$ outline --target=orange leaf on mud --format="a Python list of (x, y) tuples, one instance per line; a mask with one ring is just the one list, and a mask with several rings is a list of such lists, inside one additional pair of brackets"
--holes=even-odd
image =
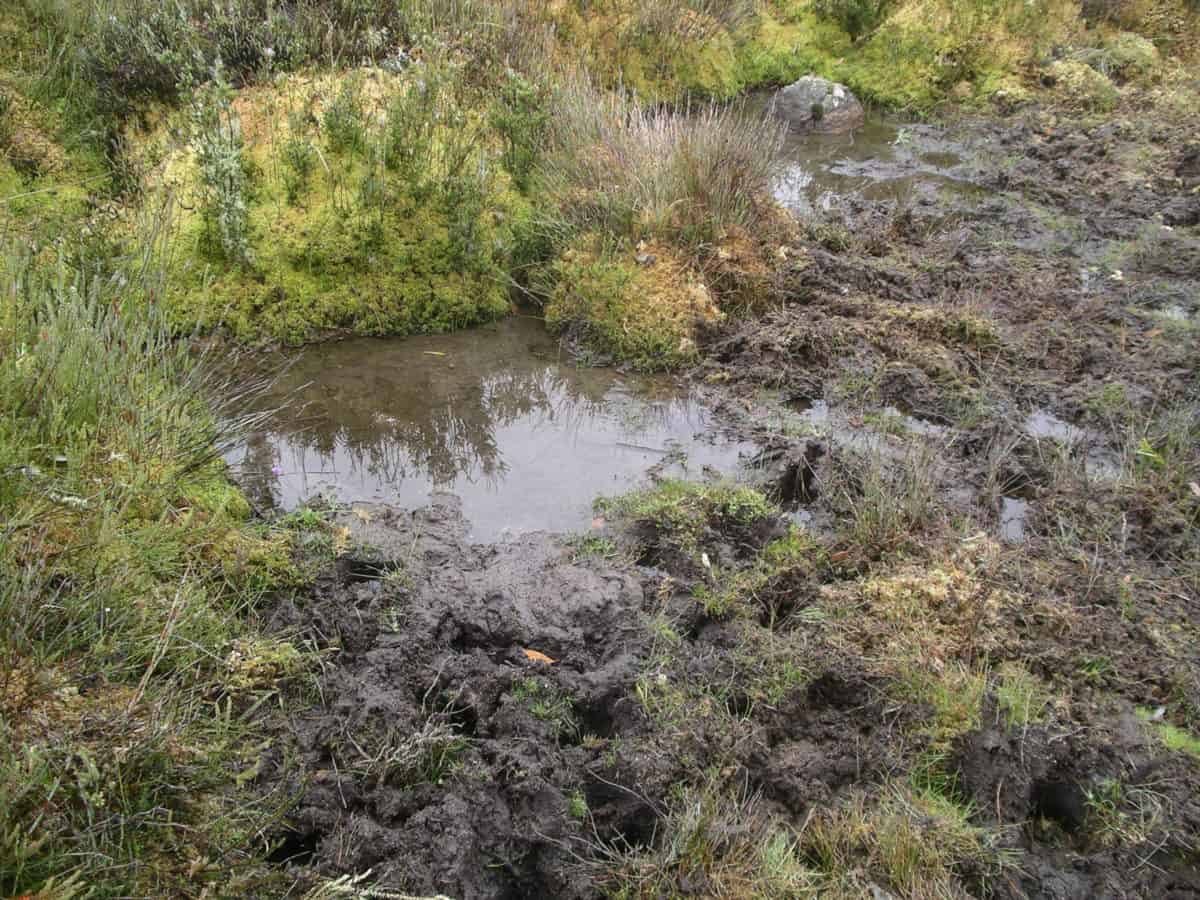
[(528, 649), (523, 649), (523, 652), (527, 659), (549, 665), (555, 664), (558, 661), (536, 650)]

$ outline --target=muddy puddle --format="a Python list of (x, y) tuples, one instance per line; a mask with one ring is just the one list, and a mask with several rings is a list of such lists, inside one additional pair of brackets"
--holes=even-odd
[(375, 501), (410, 509), (427, 505), (435, 492), (457, 494), (474, 540), (489, 541), (538, 530), (569, 531), (588, 527), (595, 496), (629, 491), (652, 474), (695, 478), (738, 475), (753, 446), (718, 435), (710, 413), (688, 389), (675, 380), (572, 367), (539, 319), (515, 316), (491, 326), (450, 335), (393, 340), (357, 339), (309, 347), (297, 358), (264, 401), (268, 407), (287, 406), (267, 429), (254, 434), (228, 457), (252, 496), (265, 508), (288, 510), (318, 495), (342, 502)]
[(1043, 409), (1034, 409), (1024, 423), (1026, 433), (1038, 440), (1052, 440), (1081, 455), (1085, 471), (1089, 477), (1097, 480), (1114, 481), (1121, 477), (1121, 460), (1119, 452), (1108, 444), (1103, 437), (1095, 432), (1080, 428), (1060, 419)]
[[(855, 196), (874, 201), (906, 201), (918, 198), (935, 198), (944, 190), (961, 197), (981, 197), (986, 191), (978, 185), (978, 173), (968, 146), (949, 137), (943, 128), (926, 124), (901, 122), (870, 114), (865, 124), (850, 134), (788, 133), (783, 150), (784, 167), (774, 186), (775, 199), (798, 213), (826, 212), (838, 208)], [(747, 110), (756, 115), (768, 113), (771, 94), (748, 101)]]

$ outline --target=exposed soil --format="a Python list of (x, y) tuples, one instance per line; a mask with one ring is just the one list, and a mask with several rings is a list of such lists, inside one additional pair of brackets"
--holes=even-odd
[[(1187, 489), (1197, 470), (1196, 446), (1175, 448), (1184, 483), (1127, 476), (1129, 430), (1171, 409), (1195, 416), (1199, 399), (1200, 159), (1187, 126), (1119, 121), (1089, 127), (1033, 114), (1020, 120), (963, 123), (979, 195), (846, 203), (833, 221), (815, 222), (778, 282), (771, 311), (712, 335), (698, 377), (734, 432), (762, 446), (760, 479), (809, 524), (821, 561), (770, 576), (751, 615), (712, 612), (694, 598), (710, 575), (693, 555), (655, 551), (655, 536), (617, 521), (596, 530), (625, 552), (599, 556), (564, 538), (537, 534), (494, 546), (472, 545), (453, 497), (413, 512), (359, 504), (336, 514), (348, 547), (305, 595), (278, 606), (273, 624), (329, 651), (310, 710), (290, 721), (261, 778), (300, 797), (276, 858), (299, 871), (331, 875), (371, 870), (379, 885), (461, 898), (593, 897), (604, 887), (596, 849), (648, 847), (677, 787), (709, 773), (763, 798), (769, 812), (799, 828), (814, 811), (905, 776), (934, 748), (977, 824), (997, 827), (1019, 862), (995, 883), (961, 877), (968, 895), (1007, 897), (1200, 897), (1200, 760), (1164, 746), (1133, 710), (1161, 708), (1166, 720), (1193, 731), (1200, 718), (1198, 493)], [(932, 614), (934, 669), (1022, 663), (1055, 697), (1039, 720), (1008, 728), (989, 688), (976, 724), (938, 745), (925, 703), (898, 698), (888, 641), (921, 639), (885, 617), (865, 584), (921, 576), (949, 570), (950, 596)], [(864, 493), (863, 455), (870, 451), (899, 472), (917, 449), (934, 493), (934, 512), (913, 524), (905, 540), (866, 547), (845, 526)], [(722, 572), (748, 571), (785, 524), (772, 519), (739, 529), (709, 523), (699, 547)], [(1110, 784), (1122, 786), (1107, 829), (1096, 797)], [(1022, 529), (1005, 527), (1003, 498), (1021, 499)], [(780, 658), (797, 661), (804, 677), (780, 681)], [(707, 896), (704, 883), (675, 884), (678, 895)]]

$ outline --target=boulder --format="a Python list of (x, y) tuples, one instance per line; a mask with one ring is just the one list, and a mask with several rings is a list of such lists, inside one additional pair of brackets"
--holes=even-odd
[(806, 76), (779, 90), (773, 99), (772, 108), (776, 115), (787, 121), (793, 130), (838, 134), (848, 132), (862, 125), (865, 118), (864, 108), (851, 91), (843, 85), (815, 76)]

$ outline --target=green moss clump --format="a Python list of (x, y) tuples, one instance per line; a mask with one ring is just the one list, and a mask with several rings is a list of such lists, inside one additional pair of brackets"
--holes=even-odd
[(634, 492), (615, 498), (600, 498), (596, 505), (598, 510), (625, 519), (643, 534), (646, 543), (656, 546), (659, 552), (666, 550), (680, 553), (702, 565), (702, 546), (708, 536), (743, 532), (761, 522), (779, 516), (778, 508), (760, 492), (752, 488), (727, 482), (701, 483), (667, 479), (648, 490)]
[(1104, 50), (1108, 66), (1112, 72), (1126, 78), (1145, 75), (1158, 65), (1160, 59), (1158, 51), (1153, 42), (1142, 36), (1128, 32), (1120, 32), (1105, 43)]
[[(166, 303), (179, 330), (224, 328), (238, 340), (298, 344), (333, 333), (396, 335), (445, 332), (501, 317), (509, 308), (505, 275), (518, 242), (515, 225), (527, 204), (493, 160), (481, 112), (459, 102), (455, 70), (430, 66), (423, 88), (385, 73), (321, 76), (308, 88), (293, 79), (243, 90), (229, 105), (230, 128), (244, 135), (238, 146), (246, 184), (240, 197), (214, 200), (186, 146), (167, 158), (166, 173), (196, 195), (182, 203), (172, 245), (174, 282)], [(220, 229), (225, 206), (245, 210), (246, 251), (231, 259)]]
[(1117, 89), (1105, 75), (1085, 63), (1074, 60), (1060, 60), (1053, 63), (1048, 69), (1048, 74), (1053, 81), (1055, 92), (1066, 102), (1090, 111), (1101, 112), (1109, 110), (1115, 105), (1119, 95)]
[(643, 243), (641, 250), (603, 250), (597, 236), (585, 236), (550, 265), (550, 275), (554, 287), (544, 310), (548, 327), (577, 335), (591, 348), (646, 371), (669, 369), (693, 361), (697, 353), (695, 338), (697, 324), (722, 318), (702, 280), (672, 248), (659, 242)]
[[(508, 311), (509, 303), (499, 275), (499, 260), (487, 257), (464, 269), (456, 255), (447, 215), (434, 208), (407, 203), (384, 212), (374, 223), (353, 220), (338, 214), (331, 204), (281, 212), (260, 206), (252, 212), (254, 263), (247, 267), (221, 268), (217, 259), (204, 266), (194, 259), (180, 267), (183, 284), (169, 298), (174, 318), (182, 329), (194, 324), (204, 328), (226, 327), (238, 340), (252, 341), (267, 338), (295, 345), (334, 330), (374, 335), (446, 332), (496, 318)], [(197, 222), (180, 236), (180, 247), (195, 246), (197, 259), (204, 260), (202, 224)], [(480, 242), (503, 243), (504, 238), (492, 228), (481, 228)]]

